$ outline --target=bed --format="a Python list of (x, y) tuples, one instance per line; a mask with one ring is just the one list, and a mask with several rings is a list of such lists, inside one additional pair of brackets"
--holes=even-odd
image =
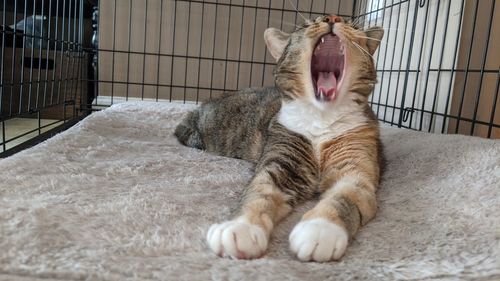
[(245, 161), (217, 156), (180, 145), (172, 135), (173, 130), (184, 114), (195, 106), (175, 103), (129, 102), (115, 105), (91, 115), (75, 126), (37, 146), (0, 161), (0, 280), (254, 280), (423, 280), (427, 279), (454, 280), (500, 280), (500, 141), (456, 135), (438, 135), (388, 127), (381, 128), (387, 160), (387, 166), (378, 195), (380, 204), (376, 218), (359, 232), (341, 262), (321, 263), (305, 263), (297, 261), (288, 249), (288, 234), (303, 212), (312, 206), (314, 202), (305, 203), (279, 225), (273, 235), (267, 254), (261, 259), (246, 261), (219, 258), (209, 251), (204, 240), (206, 231), (212, 223), (225, 220), (236, 206), (245, 184), (252, 176), (252, 165)]

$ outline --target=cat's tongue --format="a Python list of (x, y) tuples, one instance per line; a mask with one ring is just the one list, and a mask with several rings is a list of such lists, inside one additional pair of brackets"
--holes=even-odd
[(319, 72), (319, 73), (317, 81), (317, 86), (318, 94), (322, 97), (320, 98), (324, 98), (328, 100), (334, 100), (336, 95), (337, 87), (337, 80), (333, 72)]

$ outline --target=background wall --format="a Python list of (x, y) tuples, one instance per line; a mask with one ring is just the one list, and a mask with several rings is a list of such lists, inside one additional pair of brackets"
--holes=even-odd
[(250, 86), (273, 85), (272, 74), (275, 60), (266, 52), (263, 36), (264, 29), (271, 25), (289, 32), (304, 20), (295, 12), (295, 6), (307, 18), (323, 15), (325, 11), (351, 17), (353, 4), (352, 0), (335, 1), (327, 0), (298, 0), (287, 1), (252, 0), (216, 1), (119, 0), (121, 1), (100, 1), (99, 66), (99, 80), (115, 82), (99, 82), (100, 96), (127, 97), (142, 97), (150, 99), (205, 100), (226, 90), (234, 90)]

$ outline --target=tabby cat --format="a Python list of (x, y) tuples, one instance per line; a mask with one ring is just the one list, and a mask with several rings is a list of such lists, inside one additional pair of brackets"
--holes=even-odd
[(275, 87), (260, 89), (245, 89), (236, 94), (226, 94), (222, 97), (204, 104), (189, 114), (176, 128), (175, 135), (182, 144), (226, 156), (249, 160), (256, 163), (255, 175), (246, 188), (239, 209), (231, 220), (210, 226), (207, 236), (208, 245), (218, 255), (241, 259), (259, 258), (265, 253), (273, 227), (293, 210), (297, 204), (321, 194), (318, 204), (303, 215), (302, 219), (295, 227), (289, 237), (291, 251), (301, 260), (322, 262), (340, 259), (345, 252), (349, 241), (363, 225), (373, 218), (377, 210), (376, 191), (379, 184), (381, 151), (378, 123), (368, 104), (367, 100), (376, 82), (376, 74), (372, 56), (383, 36), (383, 28), (373, 27), (363, 31), (345, 23), (343, 19), (334, 15), (329, 15), (307, 21), (292, 33), (288, 34), (274, 28), (268, 28), (263, 35), (269, 51), (278, 62), (274, 72)]

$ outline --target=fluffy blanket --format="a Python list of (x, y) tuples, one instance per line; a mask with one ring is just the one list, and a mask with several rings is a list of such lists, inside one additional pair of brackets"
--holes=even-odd
[(459, 280), (500, 280), (500, 141), (455, 135), (438, 135), (386, 127), (382, 131), (388, 164), (378, 195), (380, 204), (376, 218), (360, 231), (340, 262), (320, 263), (304, 263), (295, 259), (288, 249), (288, 234), (300, 217), (314, 202), (304, 204), (278, 226), (272, 237), (267, 254), (261, 259), (246, 261), (219, 258), (210, 252), (205, 243), (205, 234), (211, 223), (224, 221), (236, 205), (246, 182), (252, 177), (252, 165), (248, 162), (217, 156), (180, 145), (172, 135), (175, 126), (192, 105), (137, 102), (120, 104), (93, 114), (72, 128), (37, 146), (0, 161), (0, 280), (139, 280), (351, 280), (422, 280), (426, 279)]

